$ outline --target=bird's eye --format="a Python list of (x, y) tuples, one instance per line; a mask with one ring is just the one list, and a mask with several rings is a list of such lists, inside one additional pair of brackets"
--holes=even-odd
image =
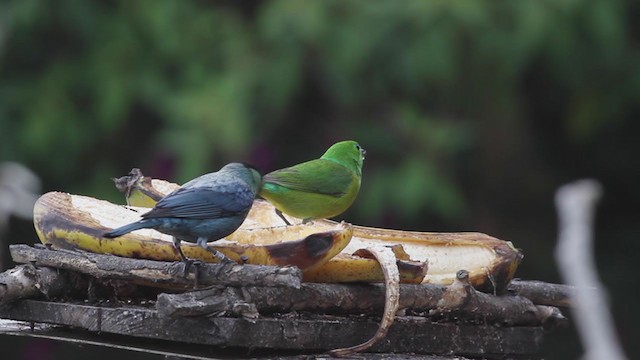
[(361, 150), (361, 148), (359, 144), (355, 144), (356, 149), (359, 151)]

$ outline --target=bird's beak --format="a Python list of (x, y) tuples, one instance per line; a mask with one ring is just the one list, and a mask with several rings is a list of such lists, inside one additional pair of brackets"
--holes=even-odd
[(361, 153), (363, 161), (365, 159), (366, 151), (365, 149), (361, 148)]

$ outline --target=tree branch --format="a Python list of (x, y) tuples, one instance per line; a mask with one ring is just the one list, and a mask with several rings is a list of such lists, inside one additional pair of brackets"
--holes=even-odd
[[(13, 260), (19, 263), (32, 263), (38, 266), (45, 266), (74, 271), (90, 275), (99, 279), (126, 279), (140, 285), (174, 289), (179, 290), (193, 287), (195, 280), (194, 272), (188, 273), (187, 278), (183, 276), (184, 266), (183, 262), (169, 262), (135, 259), (77, 251), (59, 250), (54, 250), (46, 248), (36, 248), (25, 245), (11, 245), (10, 249)], [(198, 285), (205, 286), (220, 284), (235, 286), (248, 285), (273, 286), (281, 286), (299, 288), (301, 281), (301, 272), (298, 268), (250, 265), (220, 264), (199, 263), (198, 267)]]
[[(181, 316), (196, 316), (223, 311), (234, 314), (233, 305), (239, 303), (252, 303), (261, 314), (296, 311), (304, 311), (331, 314), (379, 314), (384, 308), (385, 288), (380, 284), (329, 284), (303, 283), (300, 289), (264, 287), (216, 288), (177, 294), (159, 294), (156, 306), (158, 313), (166, 317)], [(469, 284), (458, 282), (448, 287), (425, 284), (420, 285), (400, 284), (399, 308), (420, 312), (431, 311), (430, 315), (436, 317), (450, 317), (455, 316), (463, 319), (508, 325), (557, 325), (567, 321), (556, 307), (537, 306), (527, 299), (519, 296), (495, 296), (475, 291)]]
[(47, 297), (55, 297), (67, 292), (73, 291), (74, 287), (70, 287), (69, 284), (75, 284), (78, 286), (83, 283), (86, 289), (86, 281), (82, 281), (80, 276), (64, 272), (60, 272), (55, 269), (44, 267), (36, 267), (32, 265), (21, 265), (0, 274), (0, 305), (4, 305), (23, 298), (34, 298), (43, 295)]
[(546, 305), (560, 307), (568, 307), (572, 306), (575, 295), (575, 288), (569, 285), (548, 283), (541, 281), (513, 279), (507, 286), (507, 294), (515, 296), (522, 296), (531, 300), (534, 304), (541, 305)]

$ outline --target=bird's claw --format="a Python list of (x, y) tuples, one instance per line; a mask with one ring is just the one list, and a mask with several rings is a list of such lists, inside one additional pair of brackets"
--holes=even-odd
[(198, 260), (193, 260), (192, 263), (194, 267), (194, 282), (193, 289), (198, 289), (199, 287), (199, 268), (203, 263), (202, 261)]
[(189, 259), (185, 259), (182, 261), (184, 266), (183, 273), (183, 278), (187, 278), (191, 267), (195, 262), (194, 260)]
[(292, 224), (288, 221), (284, 215), (280, 210), (276, 209), (275, 212), (277, 215), (278, 216), (284, 221), (287, 226), (291, 226)]
[(230, 264), (237, 265), (239, 264), (233, 260), (232, 260), (225, 256), (226, 257), (220, 258), (220, 263), (224, 265)]
[(211, 248), (208, 248), (214, 257), (216, 257), (219, 261), (219, 263), (224, 264), (228, 264), (230, 263), (237, 264), (237, 262), (231, 259), (219, 251), (216, 250)]

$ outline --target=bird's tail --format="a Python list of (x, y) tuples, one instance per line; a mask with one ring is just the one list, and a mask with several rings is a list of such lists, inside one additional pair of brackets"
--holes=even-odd
[(148, 220), (140, 220), (140, 221), (125, 225), (103, 234), (102, 237), (107, 238), (116, 238), (136, 230), (152, 227), (153, 223), (152, 225)]

